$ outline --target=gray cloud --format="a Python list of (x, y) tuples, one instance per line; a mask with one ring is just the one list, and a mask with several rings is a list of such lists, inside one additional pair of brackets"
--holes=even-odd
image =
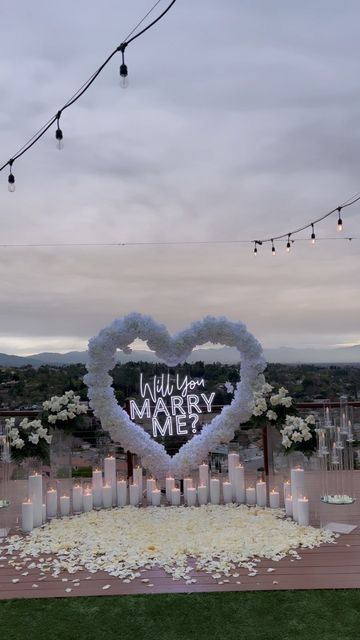
[[(63, 114), (64, 152), (56, 152), (53, 131), (15, 166), (17, 193), (8, 195), (4, 173), (1, 192), (1, 243), (42, 242), (127, 242), (239, 239), (276, 235), (311, 220), (359, 190), (358, 64), (360, 49), (357, 31), (360, 8), (355, 0), (341, 6), (334, 0), (306, 1), (298, 5), (281, 0), (270, 4), (265, 0), (219, 3), (214, 0), (181, 0), (163, 22), (126, 51), (131, 83), (127, 92), (119, 89), (117, 59), (76, 107)], [(0, 350), (26, 352), (53, 345), (62, 350), (86, 343), (86, 339), (117, 316), (135, 310), (154, 315), (175, 330), (208, 313), (243, 319), (266, 346), (328, 344), (359, 341), (358, 245), (328, 241), (311, 248), (307, 242), (296, 243), (289, 257), (281, 246), (275, 259), (266, 245), (255, 259), (250, 245), (41, 249), (0, 249)], [(105, 6), (64, 0), (55, 24), (50, 5), (40, 1), (31, 5), (22, 0), (2, 11), (0, 49), (0, 118), (1, 148), (5, 160), (82, 83), (148, 7), (144, 0), (134, 3), (109, 1)], [(358, 207), (343, 212), (346, 234), (360, 235)], [(335, 236), (335, 218), (320, 225), (318, 235)]]

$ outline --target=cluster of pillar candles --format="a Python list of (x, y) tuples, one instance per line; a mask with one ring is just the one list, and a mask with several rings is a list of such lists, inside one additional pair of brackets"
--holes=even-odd
[[(59, 516), (66, 516), (103, 508), (122, 507), (128, 504), (135, 506), (142, 504), (145, 496), (147, 504), (160, 507), (162, 492), (154, 478), (143, 478), (143, 469), (139, 466), (134, 468), (131, 482), (117, 478), (115, 457), (109, 456), (104, 459), (104, 472), (100, 469), (93, 470), (91, 483), (83, 485), (76, 481), (72, 488), (71, 495), (59, 493), (58, 489), (50, 486), (43, 494), (43, 477), (37, 473), (30, 475), (28, 481), (28, 500), (22, 503), (22, 530), (29, 533), (34, 527), (41, 526), (46, 520)], [(228, 456), (228, 480), (210, 476), (208, 464), (204, 463), (199, 466), (197, 483), (190, 477), (182, 479), (182, 492), (174, 477), (166, 477), (165, 482), (166, 503), (176, 507), (182, 503), (191, 506), (208, 504), (235, 503), (263, 507), (269, 506), (274, 509), (280, 508), (281, 496), (280, 491), (273, 489), (269, 492), (269, 502), (267, 498), (267, 483), (262, 479), (258, 480), (252, 485), (246, 486), (244, 468), (240, 463), (238, 454), (231, 452)], [(304, 493), (305, 469), (297, 468), (291, 470), (291, 480), (284, 483), (283, 490), (283, 501), (287, 516), (290, 516), (301, 525), (309, 525), (309, 502)]]

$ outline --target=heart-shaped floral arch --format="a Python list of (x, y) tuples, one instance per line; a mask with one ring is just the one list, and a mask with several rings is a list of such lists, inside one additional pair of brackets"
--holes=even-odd
[[(225, 318), (207, 317), (173, 336), (169, 334), (165, 326), (157, 323), (150, 317), (136, 313), (132, 313), (120, 319), (116, 320), (89, 341), (88, 362), (87, 366), (88, 372), (84, 379), (87, 385), (90, 405), (101, 422), (103, 429), (109, 432), (113, 440), (120, 443), (123, 448), (141, 456), (143, 466), (158, 478), (162, 478), (169, 472), (179, 479), (206, 458), (208, 453), (221, 443), (227, 443), (233, 439), (236, 429), (250, 418), (252, 413), (254, 389), (263, 382), (262, 372), (267, 367), (260, 344), (242, 322), (232, 322)], [(172, 457), (168, 455), (163, 445), (157, 442), (138, 425), (133, 422), (125, 411), (118, 405), (112, 385), (113, 380), (108, 372), (116, 365), (115, 355), (118, 348), (127, 353), (131, 352), (130, 344), (137, 338), (142, 339), (155, 354), (169, 366), (174, 366), (185, 361), (196, 346), (209, 342), (238, 348), (241, 362), (240, 381), (237, 385), (231, 404), (223, 407), (222, 411), (196, 435), (182, 446), (178, 453)]]

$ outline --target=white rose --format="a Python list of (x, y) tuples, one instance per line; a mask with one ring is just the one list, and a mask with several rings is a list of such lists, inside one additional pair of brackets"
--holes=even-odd
[(285, 434), (282, 439), (282, 445), (286, 448), (287, 448), (291, 447), (291, 443), (292, 444), (289, 438)]
[(39, 441), (39, 435), (36, 433), (31, 433), (28, 438), (29, 442), (31, 442), (36, 445)]
[(269, 420), (274, 421), (276, 421), (278, 416), (277, 416), (276, 412), (270, 409), (270, 410), (267, 411), (266, 416)]
[(302, 433), (298, 432), (299, 431), (294, 431), (291, 437), (291, 438), (293, 441), (294, 442), (301, 442), (303, 440), (303, 436)]
[(20, 449), (24, 447), (25, 443), (21, 438), (18, 438), (12, 443), (15, 448)]

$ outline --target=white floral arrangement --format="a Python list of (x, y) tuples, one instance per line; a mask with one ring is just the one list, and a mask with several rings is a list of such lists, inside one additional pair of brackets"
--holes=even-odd
[(282, 446), (288, 449), (295, 444), (308, 442), (313, 439), (314, 435), (310, 427), (315, 426), (315, 419), (313, 415), (310, 415), (303, 419), (297, 416), (286, 416), (285, 424), (280, 431), (282, 438)]
[[(254, 399), (252, 407), (252, 416), (251, 421), (256, 425), (262, 424), (265, 425), (269, 423), (275, 426), (282, 436), (282, 446), (285, 453), (293, 451), (301, 451), (307, 455), (311, 455), (316, 450), (316, 439), (315, 418), (311, 414), (304, 419), (296, 415), (296, 410), (292, 398), (285, 387), (280, 387), (277, 392), (274, 392), (274, 387), (268, 383), (264, 383), (261, 388), (254, 391)], [(226, 383), (225, 387), (230, 394), (230, 383)]]
[(70, 390), (65, 392), (63, 396), (54, 396), (49, 400), (45, 401), (42, 406), (47, 413), (47, 422), (53, 425), (57, 422), (62, 422), (72, 420), (78, 416), (83, 414), (87, 414), (88, 410), (88, 404), (81, 402), (80, 396), (76, 395), (74, 391)]
[(40, 419), (30, 420), (27, 418), (22, 419), (16, 427), (15, 418), (9, 418), (5, 420), (5, 434), (9, 441), (11, 457), (17, 460), (24, 459), (25, 457), (38, 456), (42, 458), (46, 458), (49, 443), (51, 443), (52, 437), (49, 433), (48, 428), (43, 425)]
[[(109, 433), (113, 440), (120, 443), (125, 449), (142, 457), (142, 465), (158, 478), (164, 478), (169, 472), (179, 479), (201, 463), (217, 445), (231, 441), (240, 424), (245, 422), (251, 417), (254, 394), (254, 387), (264, 382), (263, 374), (266, 364), (260, 344), (241, 322), (232, 322), (224, 318), (207, 317), (173, 336), (169, 334), (165, 326), (155, 322), (151, 317), (136, 313), (132, 313), (114, 322), (89, 341), (87, 375), (83, 378), (87, 385), (90, 404), (96, 417), (100, 419), (103, 429)], [(170, 367), (185, 362), (195, 346), (210, 342), (238, 348), (241, 362), (241, 378), (236, 387), (231, 404), (224, 407), (221, 412), (197, 434), (183, 445), (177, 454), (172, 457), (168, 455), (163, 445), (157, 442), (137, 424), (133, 422), (125, 411), (118, 405), (112, 385), (113, 380), (108, 372), (116, 365), (115, 358), (116, 348), (128, 353), (132, 351), (129, 345), (137, 338), (146, 341), (149, 348)]]

